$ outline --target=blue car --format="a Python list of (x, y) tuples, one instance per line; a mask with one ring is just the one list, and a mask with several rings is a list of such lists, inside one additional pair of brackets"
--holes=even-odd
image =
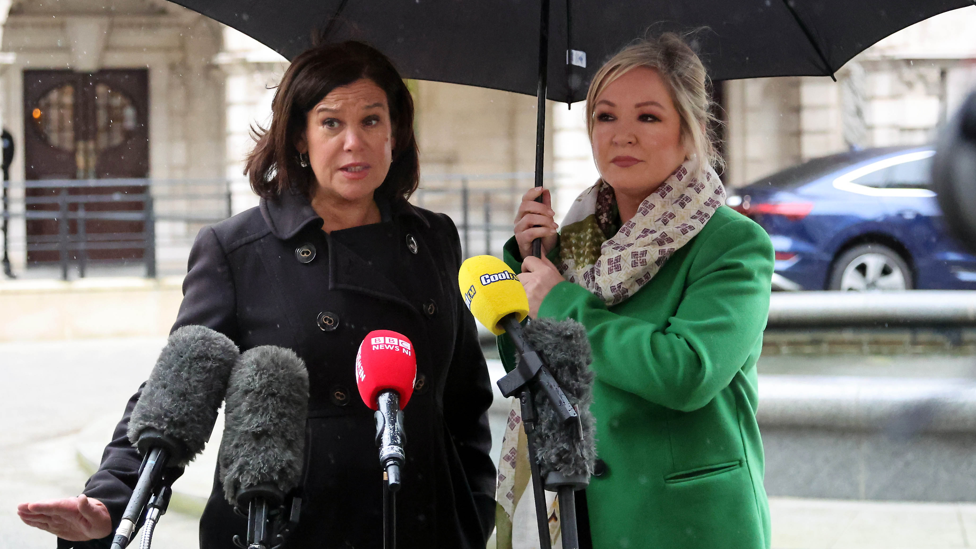
[(764, 178), (729, 195), (728, 204), (761, 225), (770, 235), (775, 251), (774, 290), (835, 290), (858, 291), (919, 289), (976, 289), (976, 260), (948, 233), (930, 183), (934, 149), (930, 147), (900, 147), (857, 151), (815, 159)]

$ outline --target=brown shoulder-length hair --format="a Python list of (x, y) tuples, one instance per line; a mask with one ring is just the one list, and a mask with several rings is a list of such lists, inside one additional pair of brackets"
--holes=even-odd
[(389, 59), (375, 48), (360, 42), (349, 41), (312, 47), (294, 58), (282, 78), (272, 102), (272, 119), (268, 129), (257, 127), (253, 132), (256, 143), (246, 160), (244, 172), (249, 178), (252, 189), (261, 197), (271, 199), (288, 189), (311, 197), (314, 191), (315, 179), (311, 169), (300, 167), (296, 144), (307, 125), (307, 115), (330, 91), (362, 79), (369, 79), (386, 93), (389, 107), (395, 148), (389, 173), (375, 194), (375, 198), (392, 199), (399, 197), (406, 199), (416, 190), (419, 182), (419, 153), (413, 129), (414, 110), (412, 98), (403, 80)]

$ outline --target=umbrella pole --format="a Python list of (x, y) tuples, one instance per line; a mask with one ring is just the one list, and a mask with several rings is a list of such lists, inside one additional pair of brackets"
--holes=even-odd
[[(543, 187), (544, 162), (547, 82), (548, 68), (548, 52), (550, 0), (541, 0), (541, 15), (540, 28), (537, 100), (537, 127), (536, 146), (535, 187)], [(535, 239), (532, 246), (532, 252), (535, 257), (542, 257), (541, 239)], [(541, 195), (536, 200), (541, 203), (543, 199)]]

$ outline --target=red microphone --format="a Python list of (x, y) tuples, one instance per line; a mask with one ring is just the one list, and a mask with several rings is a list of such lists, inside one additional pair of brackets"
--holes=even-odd
[(404, 335), (388, 330), (378, 330), (369, 333), (360, 345), (356, 361), (356, 380), (361, 397), (368, 407), (375, 411), (374, 416), (376, 423), (376, 441), (379, 448), (380, 459), (390, 492), (400, 488), (400, 469), (405, 461), (404, 449), (403, 409), (411, 397), (416, 376), (416, 356), (411, 342)]
[(364, 402), (373, 410), (378, 410), (378, 398), (382, 391), (391, 390), (396, 392), (402, 402), (400, 408), (404, 408), (411, 397), (416, 376), (416, 357), (411, 342), (404, 335), (388, 330), (377, 330), (369, 333), (360, 345), (356, 360), (356, 378), (359, 391)]

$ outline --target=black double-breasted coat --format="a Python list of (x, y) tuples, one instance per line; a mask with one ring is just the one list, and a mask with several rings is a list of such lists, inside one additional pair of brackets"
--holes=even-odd
[[(406, 334), (416, 349), (418, 374), (413, 397), (404, 411), (407, 442), (402, 487), (397, 497), (397, 536), (400, 547), (437, 548), (482, 548), (494, 524), (494, 466), (489, 456), (491, 442), (486, 412), (493, 398), (473, 319), (460, 298), (456, 278), (462, 255), (456, 229), (448, 217), (417, 208), (402, 200), (383, 206), (383, 223), (328, 233), (305, 197), (287, 192), (280, 197), (202, 230), (192, 248), (181, 307), (174, 327), (201, 324), (229, 336), (243, 351), (262, 344), (292, 348), (306, 363), (310, 384), (301, 518), (289, 547), (382, 547), (382, 481), (372, 413), (359, 397), (353, 372), (357, 349), (368, 332), (382, 328)], [(131, 399), (98, 471), (87, 483), (85, 493), (106, 503), (117, 526), (134, 483), (140, 459), (125, 437), (125, 428), (139, 393)], [(232, 512), (218, 479), (201, 520), (201, 548), (233, 548), (233, 534), (245, 535), (246, 521)]]

